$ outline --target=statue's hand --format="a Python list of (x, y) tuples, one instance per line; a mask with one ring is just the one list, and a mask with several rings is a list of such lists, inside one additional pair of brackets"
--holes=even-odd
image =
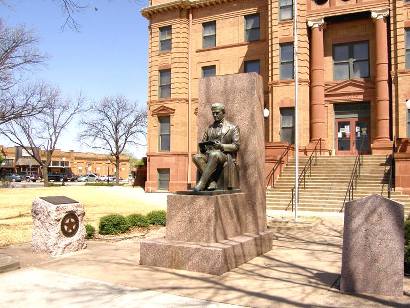
[(220, 141), (215, 141), (214, 148), (218, 150), (223, 150), (223, 146)]

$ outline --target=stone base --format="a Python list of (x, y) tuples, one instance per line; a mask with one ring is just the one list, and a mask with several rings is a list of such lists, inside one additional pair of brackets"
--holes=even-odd
[(348, 202), (345, 209), (344, 223), (341, 278), (340, 291), (346, 293), (373, 294), (389, 296), (403, 296), (403, 290), (404, 238), (403, 234), (404, 224), (404, 216), (403, 205), (378, 195), (372, 195), (367, 197)]
[(205, 273), (215, 275), (220, 275), (235, 268), (244, 263), (254, 258), (271, 250), (272, 244), (273, 232), (268, 231), (257, 235), (249, 234), (238, 236), (216, 243), (196, 243), (180, 241), (169, 241), (165, 239), (158, 239), (141, 241), (140, 265), (144, 265), (186, 270)]
[[(45, 252), (55, 256), (70, 252), (74, 252), (86, 248), (84, 219), (85, 213), (83, 205), (79, 203), (53, 204), (41, 198), (38, 198), (33, 201), (32, 206), (33, 229), (32, 238), (32, 248), (34, 252)], [(65, 236), (62, 232), (62, 221), (65, 215), (70, 212), (74, 213), (78, 219), (78, 228), (74, 235), (70, 236)]]
[(18, 269), (20, 268), (20, 262), (14, 259), (10, 256), (4, 254), (0, 254), (0, 273), (2, 273)]
[(392, 152), (393, 142), (389, 140), (376, 140), (375, 142), (371, 144), (372, 154), (375, 155), (382, 155), (391, 154)]
[(266, 225), (258, 227), (255, 220), (249, 219), (252, 215), (252, 208), (249, 207), (244, 193), (233, 193), (229, 194), (205, 195), (168, 195), (167, 206), (167, 221), (165, 238), (141, 241), (140, 252), (140, 264), (144, 265), (180, 269), (218, 275), (222, 274), (254, 258), (271, 250), (273, 234), (271, 231), (266, 231)]

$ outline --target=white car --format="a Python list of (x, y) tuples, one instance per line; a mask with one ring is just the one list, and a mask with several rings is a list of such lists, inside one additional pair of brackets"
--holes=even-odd
[(84, 176), (80, 176), (77, 180), (79, 182), (95, 182), (97, 178), (97, 175), (93, 174), (88, 174)]

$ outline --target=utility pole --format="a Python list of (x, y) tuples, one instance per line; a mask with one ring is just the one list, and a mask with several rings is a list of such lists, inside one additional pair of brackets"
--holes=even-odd
[(298, 90), (299, 85), (298, 74), (298, 32), (297, 34), (298, 26), (298, 5), (297, 0), (293, 0), (294, 4), (293, 11), (293, 29), (294, 35), (293, 33), (294, 41), (294, 85), (295, 119), (295, 202), (294, 217), (297, 221), (297, 214), (299, 202), (299, 154), (298, 156), (299, 148), (299, 143), (298, 130), (299, 126), (298, 119)]

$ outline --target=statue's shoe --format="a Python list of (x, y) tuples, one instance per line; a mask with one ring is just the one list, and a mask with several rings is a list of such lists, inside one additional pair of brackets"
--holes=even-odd
[(203, 191), (205, 187), (205, 186), (200, 180), (194, 188), (193, 191), (196, 192)]
[(212, 181), (209, 185), (207, 189), (208, 190), (213, 191), (211, 190), (216, 190), (217, 186), (217, 183), (214, 181)]

